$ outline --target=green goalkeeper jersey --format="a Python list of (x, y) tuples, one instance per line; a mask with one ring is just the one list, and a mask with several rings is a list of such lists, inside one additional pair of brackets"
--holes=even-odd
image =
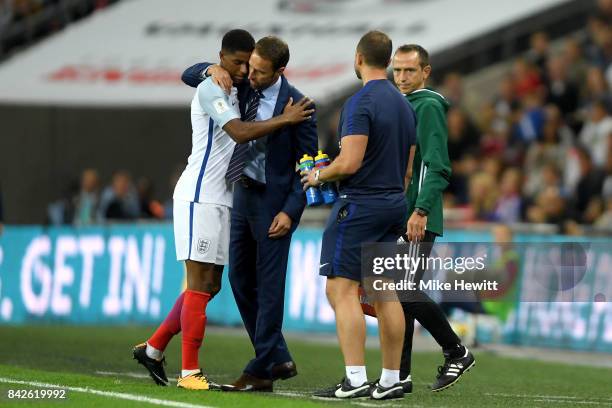
[(424, 88), (411, 93), (405, 96), (416, 111), (417, 121), (417, 141), (412, 170), (412, 176), (406, 193), (409, 215), (417, 208), (425, 210), (428, 214), (426, 230), (439, 235), (443, 235), (443, 192), (450, 182), (451, 168), (448, 153), (448, 136), (446, 114), (449, 104), (442, 95), (430, 89)]

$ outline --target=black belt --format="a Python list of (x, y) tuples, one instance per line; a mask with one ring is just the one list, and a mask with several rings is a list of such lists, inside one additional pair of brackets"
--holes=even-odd
[(264, 189), (266, 185), (245, 175), (242, 175), (240, 179), (238, 181), (242, 186), (243, 187), (247, 189)]

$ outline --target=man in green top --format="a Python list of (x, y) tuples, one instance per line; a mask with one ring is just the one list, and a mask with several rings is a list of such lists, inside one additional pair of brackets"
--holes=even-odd
[[(417, 256), (428, 258), (435, 238), (443, 234), (442, 199), (443, 191), (448, 185), (451, 172), (450, 161), (448, 155), (446, 114), (449, 104), (442, 95), (425, 87), (425, 83), (431, 72), (427, 50), (418, 45), (412, 44), (399, 47), (395, 52), (392, 63), (395, 84), (415, 109), (417, 118), (417, 145), (412, 153), (412, 172), (407, 190), (408, 213), (407, 234), (411, 247), (409, 252)], [(413, 331), (415, 319), (428, 330), (444, 351), (445, 363), (439, 369), (432, 391), (441, 391), (453, 385), (475, 362), (473, 355), (461, 342), (450, 326), (440, 306), (420, 290), (410, 292), (410, 298), (402, 303), (406, 321), (403, 353), (401, 362), (400, 373), (405, 392), (411, 392), (412, 384), (410, 372)], [(422, 267), (409, 277), (418, 285), (425, 271)]]

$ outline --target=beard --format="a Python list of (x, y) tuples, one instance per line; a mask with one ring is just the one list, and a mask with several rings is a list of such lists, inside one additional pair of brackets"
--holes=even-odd
[(361, 74), (357, 67), (354, 68), (355, 72), (355, 73), (358, 79), (361, 80), (362, 78)]

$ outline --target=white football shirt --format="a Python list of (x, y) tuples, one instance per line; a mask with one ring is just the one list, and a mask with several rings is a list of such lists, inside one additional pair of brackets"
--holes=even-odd
[(226, 181), (225, 176), (236, 142), (221, 128), (229, 121), (240, 117), (236, 88), (233, 88), (229, 96), (208, 77), (198, 86), (191, 104), (192, 142), (192, 150), (188, 160), (187, 165), (176, 185), (173, 198), (178, 200), (232, 206), (233, 185)]

